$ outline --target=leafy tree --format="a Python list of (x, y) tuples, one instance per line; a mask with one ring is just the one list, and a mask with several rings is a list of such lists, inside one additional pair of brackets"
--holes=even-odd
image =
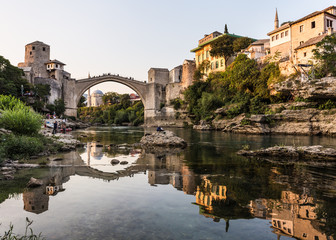
[(60, 116), (64, 114), (65, 110), (65, 103), (63, 99), (58, 99), (54, 101), (55, 111), (57, 116)]
[(329, 74), (332, 76), (336, 76), (336, 37), (333, 33), (333, 35), (326, 36), (323, 40), (316, 44), (316, 49), (313, 50), (314, 58), (319, 61), (320, 65), (320, 76), (327, 76), (325, 75)]
[(218, 57), (224, 57), (225, 61), (225, 63), (226, 65), (229, 59), (234, 53), (233, 47), (234, 37), (233, 37), (229, 35), (223, 35), (211, 43), (211, 48), (210, 52), (211, 56)]
[(202, 79), (205, 74), (205, 73), (210, 66), (210, 62), (207, 60), (205, 60), (200, 64), (199, 65), (195, 71), (193, 77), (194, 80), (198, 80), (197, 81)]
[(119, 94), (115, 92), (108, 92), (103, 95), (102, 99), (105, 105), (110, 104), (115, 104), (120, 102), (120, 94)]
[(24, 88), (24, 92), (30, 90), (30, 88), (29, 84), (26, 79), (23, 78), (23, 71), (20, 69), (10, 64), (9, 60), (5, 59), (4, 57), (0, 56), (0, 94), (7, 95), (11, 95), (17, 97), (21, 96), (21, 84)]
[(229, 33), (228, 30), (227, 24), (225, 24), (224, 34), (225, 33)]
[(247, 37), (242, 37), (240, 38), (236, 38), (233, 43), (233, 51), (235, 52), (239, 52), (243, 49), (246, 49), (253, 41), (253, 40)]
[(81, 96), (80, 100), (77, 106), (78, 107), (85, 107), (86, 105), (85, 106), (86, 98), (83, 96)]

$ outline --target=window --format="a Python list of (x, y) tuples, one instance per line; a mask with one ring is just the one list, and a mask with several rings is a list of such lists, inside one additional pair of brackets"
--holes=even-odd
[(285, 31), (285, 36), (288, 36), (288, 31), (289, 30)]
[(216, 63), (216, 70), (219, 66), (219, 64), (217, 60)]
[(315, 21), (311, 22), (311, 27), (312, 29), (315, 28)]
[(327, 20), (327, 27), (333, 27), (333, 21), (328, 19)]
[(221, 59), (220, 64), (221, 67), (225, 66), (224, 65), (224, 61), (225, 60)]
[(32, 50), (35, 50), (35, 46), (34, 47), (33, 45)]
[(299, 45), (300, 43), (300, 47), (304, 42), (305, 41), (300, 41)]
[(307, 234), (305, 232), (304, 234), (303, 232), (302, 237), (307, 238)]
[[(306, 57), (306, 56), (307, 55), (305, 51), (303, 55), (305, 56), (304, 57)], [(307, 215), (307, 217), (308, 217), (308, 216)]]
[(60, 67), (58, 66), (60, 65), (56, 64), (56, 68)]
[(211, 69), (214, 69), (214, 66), (212, 61), (211, 65)]
[(304, 25), (301, 25), (299, 28), (300, 32), (303, 32), (304, 29)]
[(279, 34), (276, 35), (276, 40), (280, 39), (279, 38)]
[(281, 38), (285, 37), (284, 36), (284, 32), (281, 33)]
[(209, 51), (206, 51), (206, 58), (209, 58)]
[(274, 36), (272, 36), (272, 41), (274, 41)]
[(47, 48), (43, 47), (43, 51), (47, 50), (45, 49)]
[(32, 55), (32, 52), (30, 50), (30, 55)]
[(288, 229), (288, 233), (291, 234), (291, 229)]
[(314, 236), (314, 240), (319, 240), (319, 237), (318, 236)]

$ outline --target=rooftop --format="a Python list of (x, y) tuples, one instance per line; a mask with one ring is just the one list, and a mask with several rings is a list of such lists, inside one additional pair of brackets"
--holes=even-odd
[(53, 60), (50, 60), (44, 64), (47, 64), (54, 63), (62, 65), (67, 65), (61, 62), (56, 59)]
[(26, 45), (26, 46), (31, 45), (41, 45), (50, 46), (40, 41), (34, 41), (34, 42), (27, 44)]
[(324, 37), (328, 35), (326, 34), (321, 35), (316, 37), (311, 38), (304, 43), (299, 46), (300, 47), (295, 48), (295, 50), (301, 49), (307, 47), (314, 45), (322, 40), (323, 40)]

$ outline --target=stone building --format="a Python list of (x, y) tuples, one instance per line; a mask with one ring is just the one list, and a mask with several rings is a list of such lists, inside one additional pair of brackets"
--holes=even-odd
[(254, 59), (258, 61), (262, 61), (263, 57), (268, 55), (270, 52), (270, 40), (268, 39), (260, 39), (250, 44), (243, 52), (244, 53), (251, 59)]
[(289, 61), (293, 64), (298, 64), (300, 63), (305, 64), (313, 62), (313, 55), (312, 51), (315, 47), (316, 43), (320, 42), (326, 35), (334, 33), (334, 27), (336, 23), (336, 8), (334, 5), (323, 10), (314, 12), (304, 17), (292, 22), (288, 22), (279, 26), (278, 12), (276, 11), (275, 19), (274, 23), (275, 27), (273, 31), (269, 32), (268, 35), (270, 38), (270, 48), (272, 56), (278, 52), (283, 61)]
[(63, 96), (63, 86), (65, 82), (71, 78), (71, 74), (65, 71), (64, 68), (65, 64), (55, 59), (50, 61), (50, 46), (44, 43), (39, 41), (34, 42), (30, 43), (25, 46), (25, 57), (24, 62), (18, 64), (18, 67), (24, 71), (25, 76), (29, 83), (34, 84), (46, 84), (50, 85), (51, 89), (51, 94), (48, 100), (49, 103), (53, 104), (56, 99), (61, 99)]

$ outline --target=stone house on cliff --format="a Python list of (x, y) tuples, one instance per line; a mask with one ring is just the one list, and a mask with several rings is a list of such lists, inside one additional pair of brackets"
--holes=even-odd
[(44, 43), (39, 41), (34, 42), (30, 43), (25, 46), (25, 58), (23, 63), (19, 63), (18, 66), (20, 68), (24, 71), (25, 76), (29, 83), (34, 84), (46, 84), (50, 85), (51, 90), (51, 94), (48, 100), (49, 103), (53, 104), (56, 99), (63, 98), (63, 86), (64, 82), (71, 78), (71, 74), (65, 71), (64, 68), (65, 64), (55, 59), (50, 61), (50, 46)]

